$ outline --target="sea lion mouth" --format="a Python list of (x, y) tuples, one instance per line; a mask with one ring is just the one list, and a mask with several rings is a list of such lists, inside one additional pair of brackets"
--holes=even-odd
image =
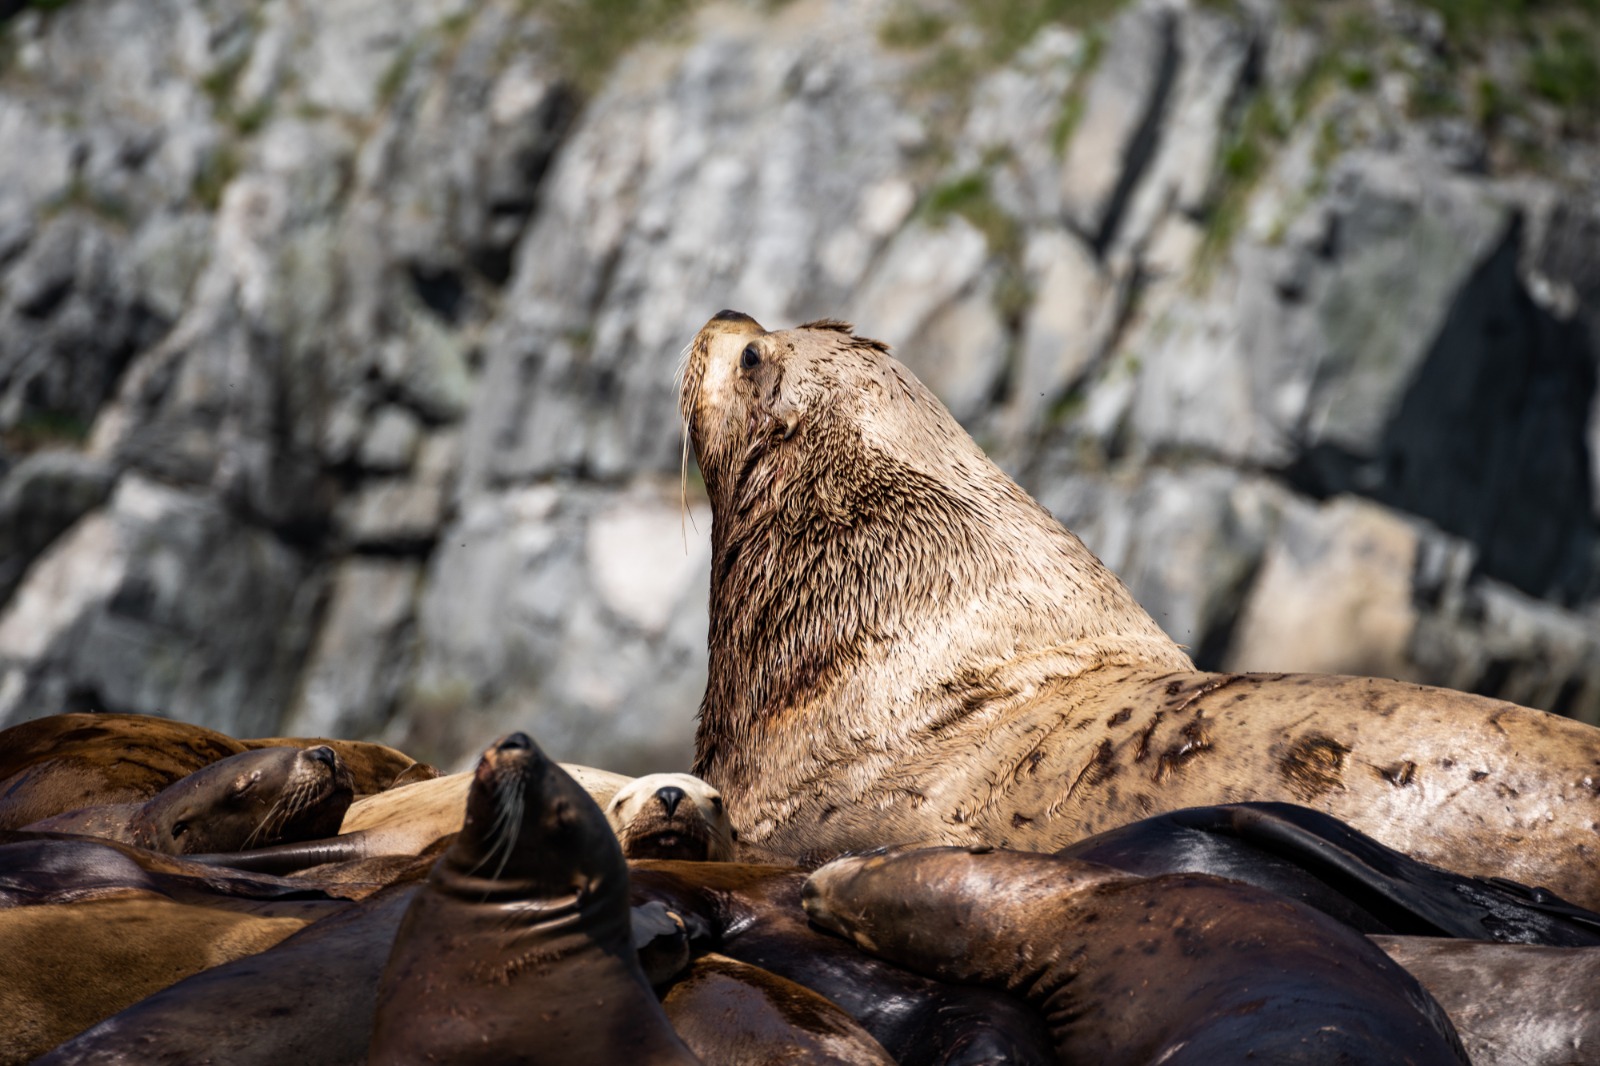
[(711, 847), (709, 833), (698, 819), (684, 820), (672, 819), (651, 820), (648, 824), (632, 826), (621, 842), (624, 854), (628, 859), (668, 859), (690, 861), (705, 861), (709, 859)]

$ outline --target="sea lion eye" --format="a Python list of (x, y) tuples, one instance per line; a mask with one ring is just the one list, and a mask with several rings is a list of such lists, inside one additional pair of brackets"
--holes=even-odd
[(746, 370), (752, 369), (759, 365), (761, 360), (760, 354), (755, 346), (752, 344), (746, 346), (741, 355), (741, 367)]
[(719, 796), (713, 796), (710, 801), (714, 809), (720, 811), (723, 807), (723, 799)]
[(173, 839), (176, 839), (181, 836), (187, 831), (188, 827), (186, 822), (179, 821), (174, 824), (171, 831)]

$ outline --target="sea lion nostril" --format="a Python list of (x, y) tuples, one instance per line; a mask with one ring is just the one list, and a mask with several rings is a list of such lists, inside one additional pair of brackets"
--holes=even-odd
[(529, 750), (532, 746), (532, 742), (526, 733), (519, 731), (506, 736), (497, 746), (498, 750)]
[(673, 786), (665, 786), (657, 790), (656, 795), (665, 808), (669, 818), (674, 816), (677, 807), (686, 795), (683, 789)]
[(331, 769), (337, 768), (338, 760), (335, 752), (329, 746), (322, 745), (307, 750), (306, 754), (311, 758), (322, 763)]
[(739, 321), (750, 320), (750, 316), (742, 312), (729, 309), (723, 309), (713, 316), (713, 321)]

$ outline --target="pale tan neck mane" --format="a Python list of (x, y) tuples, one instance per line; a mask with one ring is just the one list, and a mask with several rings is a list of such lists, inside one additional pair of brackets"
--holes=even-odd
[[(864, 342), (832, 325), (759, 336), (767, 359), (782, 361), (777, 385), (750, 392), (749, 409), (701, 411), (685, 390), (698, 452), (707, 471), (714, 513), (709, 677), (697, 739), (696, 772), (724, 789), (738, 790), (763, 777), (798, 788), (817, 758), (944, 729), (1006, 694), (1108, 664), (1191, 670), (1189, 661), (1088, 549), (995, 466), (930, 392), (875, 342)], [(799, 429), (789, 438), (705, 440), (721, 427), (760, 425), (771, 404), (803, 407)], [(774, 746), (789, 751), (788, 767), (775, 765)], [(691, 360), (688, 382), (705, 376)], [(747, 402), (731, 390), (729, 404)]]

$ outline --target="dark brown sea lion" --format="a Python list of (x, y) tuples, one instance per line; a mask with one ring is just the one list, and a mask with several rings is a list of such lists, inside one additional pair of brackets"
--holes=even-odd
[(306, 749), (326, 746), (334, 751), (351, 774), (353, 791), (357, 797), (372, 795), (403, 785), (436, 778), (442, 775), (438, 769), (428, 764), (418, 762), (397, 749), (378, 743), (325, 738), (289, 737), (242, 739), (241, 743), (249, 750), (274, 747), (294, 747)]
[(213, 730), (147, 715), (74, 713), (40, 717), (0, 731), (0, 829), (14, 829), (65, 812), (97, 805), (144, 802), (180, 779), (220, 759), (247, 750), (241, 742)]
[(1600, 948), (1561, 948), (1414, 937), (1376, 936), (1372, 940), (1413, 975), (1450, 1015), (1474, 1066), (1575, 1066), (1600, 1062)]
[(1055, 853), (1145, 876), (1179, 872), (1204, 873), (1249, 883), (1302, 902), (1362, 932), (1577, 947), (1600, 947), (1600, 916), (1547, 893), (1501, 879), (1470, 878), (1414, 860), (1320, 812), (1293, 804), (1253, 803), (1186, 809), (1145, 819), (1078, 841)]
[(0, 909), (0, 1019), (0, 1066), (28, 1062), (72, 1035), (193, 973), (268, 948), (305, 925), (304, 919), (254, 916), (224, 909), (189, 905), (155, 897), (141, 896)]
[(697, 1060), (672, 1030), (633, 953), (627, 864), (600, 808), (574, 779), (543, 756), (526, 735), (516, 732), (487, 749), (474, 774), (464, 825), (405, 914), (380, 983), (369, 1062), (375, 1065), (415, 1062), (613, 1064), (693, 1063)]
[(817, 992), (844, 1010), (904, 1066), (983, 1066), (1000, 1062), (1016, 1066), (1040, 1066), (1056, 1062), (1051, 1036), (1032, 1008), (1001, 992), (934, 981), (873, 957), (807, 923), (800, 895), (809, 872), (797, 868), (726, 863), (646, 861), (633, 863), (631, 892), (636, 905), (663, 904), (687, 923), (698, 949), (711, 951), (754, 965)]
[(1149, 815), (1190, 806), (1255, 800), (1299, 802), (1327, 812), (1417, 858), (1452, 870), (1546, 886), (1586, 907), (1600, 904), (1600, 729), (1497, 700), (1391, 681), (1342, 676), (1203, 674), (1156, 625), (1112, 572), (986, 457), (937, 399), (881, 345), (831, 320), (771, 334), (743, 313), (719, 313), (690, 344), (680, 402), (713, 508), (709, 675), (697, 733), (695, 772), (723, 791), (742, 841), (789, 855), (832, 853), (891, 841), (994, 844), (1045, 851)]
[(762, 969), (714, 953), (696, 959), (690, 971), (666, 992), (662, 1003), (676, 1031), (707, 1066), (874, 1066), (893, 1066), (895, 1060), (845, 1012), (821, 995)]
[(106, 805), (58, 815), (25, 827), (30, 830), (96, 836), (176, 855), (210, 852), (229, 852), (328, 836), (335, 833), (353, 798), (350, 776), (339, 757), (327, 746), (306, 749), (279, 747), (247, 751), (218, 760), (182, 778), (142, 804)]
[(710, 861), (730, 861), (735, 857), (733, 829), (720, 793), (702, 780), (686, 773), (650, 774), (633, 780), (619, 789), (605, 807), (606, 816), (621, 845), (625, 856), (630, 859), (668, 859)]
[(1467, 1061), (1443, 1012), (1411, 978), (1365, 938), (1316, 911), (1247, 885), (1190, 873), (1143, 879), (1089, 863), (1032, 853), (943, 847), (839, 859), (813, 873), (805, 888), (805, 908), (813, 920), (854, 940), (861, 948), (930, 976), (1018, 990), (1049, 1019), (1061, 1062), (1182, 1066), (1252, 1061), (1286, 1064), (1463, 1064)]

